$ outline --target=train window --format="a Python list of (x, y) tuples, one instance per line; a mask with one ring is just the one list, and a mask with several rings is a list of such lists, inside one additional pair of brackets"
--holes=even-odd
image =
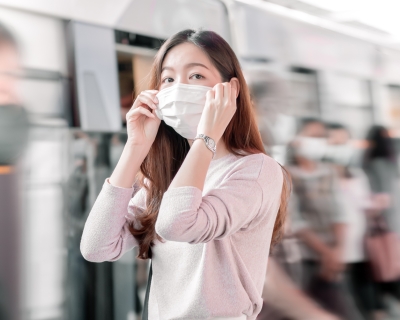
[(324, 113), (323, 118), (329, 121), (339, 122), (347, 126), (355, 139), (360, 139), (364, 138), (369, 128), (373, 122), (373, 112), (371, 94), (371, 86), (370, 82), (364, 79), (336, 74), (330, 74), (327, 78), (327, 91), (326, 91), (328, 103), (326, 108), (324, 108)]
[(125, 118), (126, 114), (129, 110), (132, 105), (133, 101), (133, 91), (134, 85), (132, 63), (132, 58), (129, 56), (121, 54), (118, 54), (118, 70), (119, 90), (121, 110), (121, 120), (124, 126), (126, 122)]
[(303, 116), (312, 117), (317, 117), (320, 115), (318, 94), (318, 85), (317, 72), (314, 70), (304, 68), (296, 67), (291, 68), (290, 77), (289, 100), (290, 98), (290, 113), (294, 116), (305, 117)]
[(71, 70), (73, 74), (74, 94), (75, 97), (74, 102), (75, 109), (74, 116), (74, 126), (80, 127), (82, 130), (102, 132), (116, 132), (120, 131), (121, 127), (119, 112), (118, 76), (117, 72), (114, 30), (105, 27), (83, 23), (72, 20), (67, 23), (67, 39), (69, 39), (72, 50), (69, 51), (69, 58)]
[(126, 114), (130, 109), (137, 94), (144, 90), (148, 89), (149, 74), (153, 60), (153, 56), (149, 56), (136, 54), (130, 54), (118, 52), (118, 69), (119, 87), (121, 111), (121, 120), (124, 127), (126, 124)]
[(389, 85), (385, 87), (384, 94), (384, 100), (383, 111), (384, 121), (387, 126), (390, 130), (390, 132), (393, 137), (400, 138), (400, 85)]

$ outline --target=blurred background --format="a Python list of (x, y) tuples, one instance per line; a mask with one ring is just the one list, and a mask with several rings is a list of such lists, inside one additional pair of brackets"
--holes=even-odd
[(229, 42), (237, 54), (251, 90), (263, 139), (268, 153), (287, 168), (293, 179), (294, 187), (284, 239), (272, 252), (274, 281), (267, 279), (264, 292), (265, 307), (258, 319), (351, 319), (400, 319), (400, 241), (400, 184), (399, 173), (400, 157), (400, 3), (395, 0), (136, 0), (0, 0), (0, 319), (22, 320), (140, 320), (147, 278), (147, 262), (136, 259), (136, 251), (131, 251), (117, 262), (96, 264), (85, 261), (78, 250), (85, 221), (106, 177), (110, 175), (118, 160), (126, 140), (125, 115), (131, 106), (135, 95), (146, 89), (149, 70), (158, 47), (172, 34), (187, 28), (201, 28), (217, 32)]

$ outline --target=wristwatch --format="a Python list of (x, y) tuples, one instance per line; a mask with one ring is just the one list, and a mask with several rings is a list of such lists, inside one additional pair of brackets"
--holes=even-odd
[(197, 139), (201, 139), (205, 142), (206, 146), (209, 150), (213, 152), (213, 157), (215, 156), (216, 150), (216, 145), (214, 140), (208, 136), (207, 136), (203, 134), (197, 134), (193, 141)]

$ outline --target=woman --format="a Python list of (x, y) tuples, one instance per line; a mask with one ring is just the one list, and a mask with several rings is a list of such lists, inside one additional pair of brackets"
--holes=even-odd
[(368, 148), (365, 153), (363, 167), (369, 179), (372, 190), (377, 200), (380, 201), (381, 205), (386, 207), (383, 213), (389, 225), (396, 233), (400, 235), (400, 206), (399, 199), (400, 195), (399, 184), (399, 171), (394, 143), (390, 137), (388, 131), (382, 126), (373, 126), (370, 130), (367, 136)]
[[(382, 214), (389, 228), (400, 236), (400, 208), (399, 171), (394, 143), (385, 127), (376, 125), (371, 128), (367, 136), (368, 147), (365, 153), (363, 167), (368, 177), (373, 194), (373, 198), (377, 202), (377, 206), (381, 208)], [(383, 313), (385, 309), (384, 296), (388, 294), (396, 298), (400, 302), (400, 278), (399, 280), (384, 282), (379, 282), (375, 284), (375, 308)], [(382, 314), (379, 318), (383, 318)]]
[[(247, 87), (237, 58), (227, 43), (214, 32), (186, 30), (175, 34), (163, 44), (156, 56), (151, 74), (150, 89), (139, 94), (127, 116), (128, 140), (118, 163), (110, 178), (106, 180), (86, 223), (81, 244), (81, 251), (86, 259), (97, 262), (116, 260), (135, 246), (139, 246), (139, 258), (152, 258), (153, 279), (150, 289), (149, 306), (149, 319), (255, 319), (262, 306), (262, 291), (271, 240), (276, 242), (284, 219), (288, 186), (281, 167), (265, 154), (254, 116)], [(131, 188), (140, 170), (140, 179), (135, 188)]]

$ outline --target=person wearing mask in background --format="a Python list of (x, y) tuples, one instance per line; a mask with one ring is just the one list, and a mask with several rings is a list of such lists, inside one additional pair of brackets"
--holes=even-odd
[(399, 168), (395, 146), (386, 128), (382, 126), (373, 126), (369, 131), (366, 139), (368, 146), (364, 154), (363, 167), (369, 179), (372, 191), (376, 199), (381, 203), (382, 207), (386, 208), (383, 212), (385, 219), (394, 232), (400, 235), (400, 207)]
[[(386, 128), (376, 125), (371, 128), (367, 135), (367, 148), (364, 155), (363, 164), (363, 168), (368, 177), (373, 194), (373, 198), (381, 210), (384, 219), (389, 229), (400, 236), (400, 205), (399, 170), (395, 146)], [(400, 280), (395, 281), (381, 282), (376, 283), (376, 308), (380, 310), (385, 310), (385, 305), (383, 299), (384, 295), (388, 294), (396, 298), (400, 302)]]
[(21, 167), (20, 159), (27, 145), (29, 121), (26, 110), (22, 107), (18, 91), (19, 77), (21, 69), (19, 49), (15, 39), (11, 32), (4, 26), (0, 24), (0, 318), (6, 320), (17, 320), (21, 318), (20, 303), (20, 276), (19, 272), (20, 260), (20, 208), (22, 187), (20, 183)]
[(304, 287), (317, 301), (330, 311), (345, 319), (354, 320), (361, 317), (351, 297), (346, 290), (343, 280), (344, 262), (344, 240), (346, 236), (347, 218), (340, 204), (337, 183), (337, 175), (332, 166), (321, 162), (327, 148), (327, 132), (324, 124), (319, 119), (303, 119), (298, 135), (290, 145), (288, 153), (290, 157), (287, 168), (291, 175), (293, 183), (293, 190), (299, 203), (291, 206), (290, 214), (292, 223), (292, 229), (302, 242)]
[(344, 211), (347, 217), (347, 222), (346, 235), (344, 243), (344, 263), (345, 261), (350, 286), (358, 306), (366, 319), (374, 319), (379, 317), (378, 311), (375, 311), (374, 294), (374, 287), (371, 276), (371, 272), (365, 252), (365, 238), (367, 230), (367, 216), (374, 208), (368, 178), (362, 170), (352, 165), (354, 150), (350, 138), (350, 133), (343, 125), (335, 123), (328, 123), (328, 144), (324, 159), (332, 163), (339, 177), (338, 189), (341, 197)]
[[(322, 308), (309, 297), (300, 289), (301, 275), (301, 257), (298, 242), (290, 230), (290, 217), (287, 217), (285, 224), (283, 238), (271, 249), (271, 253), (268, 261), (268, 267), (262, 295), (264, 302), (261, 312), (258, 316), (256, 320), (281, 320), (289, 318), (293, 320), (340, 320), (337, 317), (329, 313)], [(261, 74), (256, 73), (254, 79), (249, 85), (252, 97), (257, 113), (258, 126), (265, 148), (270, 151), (279, 163), (279, 154), (271, 146), (285, 143), (284, 137), (288, 136), (287, 116), (273, 112), (281, 109), (282, 105), (280, 99), (282, 92), (280, 92), (279, 80), (268, 75), (268, 82), (263, 71)], [(249, 78), (247, 80), (249, 84)]]
[[(278, 238), (284, 222), (289, 185), (283, 169), (271, 158), (266, 156), (251, 105), (249, 92), (238, 61), (233, 51), (222, 37), (211, 31), (184, 30), (170, 37), (159, 50), (153, 65), (150, 89), (139, 94), (127, 116), (128, 140), (118, 163), (111, 177), (107, 178), (86, 222), (81, 243), (81, 252), (86, 259), (97, 262), (118, 260), (127, 250), (139, 246), (139, 257), (152, 260), (153, 279), (149, 286), (148, 318), (152, 320), (161, 319), (241, 319), (255, 320), (263, 305), (261, 295), (266, 272), (270, 243)], [(140, 172), (140, 188), (131, 188)]]

